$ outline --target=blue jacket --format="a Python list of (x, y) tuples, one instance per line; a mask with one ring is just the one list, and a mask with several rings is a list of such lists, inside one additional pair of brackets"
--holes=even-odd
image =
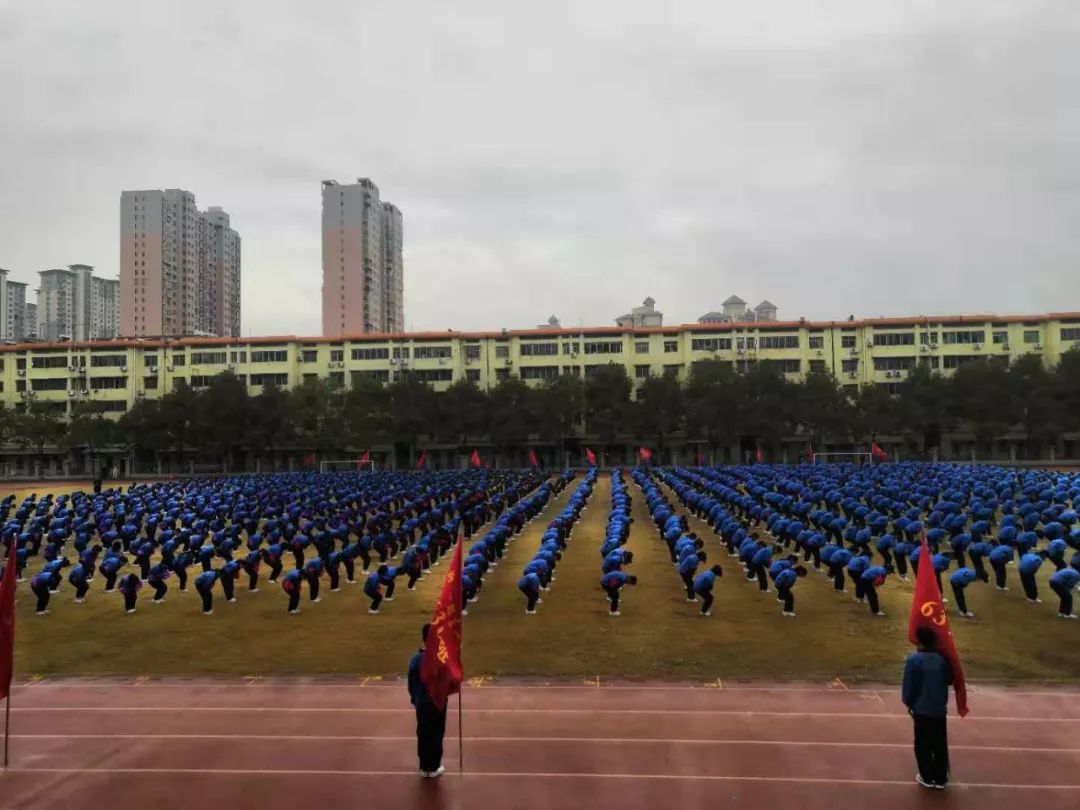
[(917, 651), (908, 657), (905, 664), (902, 687), (902, 701), (913, 715), (940, 717), (946, 715), (948, 700), (948, 686), (954, 681), (951, 668), (947, 660), (937, 652)]
[(524, 591), (535, 591), (540, 589), (540, 579), (538, 575), (534, 573), (527, 573), (518, 580), (518, 589)]
[(685, 577), (693, 574), (696, 570), (700, 562), (699, 557), (695, 554), (690, 554), (680, 561), (678, 565), (679, 574)]
[(1018, 565), (1018, 569), (1021, 574), (1030, 575), (1034, 575), (1042, 564), (1043, 558), (1036, 554), (1029, 553), (1022, 556)]
[(605, 588), (619, 588), (626, 584), (628, 580), (628, 575), (620, 571), (615, 571), (604, 575), (601, 579), (601, 585)]
[(949, 582), (955, 586), (964, 587), (978, 579), (976, 573), (971, 567), (961, 567), (950, 575)]
[(778, 589), (785, 589), (790, 588), (794, 585), (798, 578), (796, 572), (790, 567), (779, 572), (775, 579), (775, 584)]
[(212, 588), (218, 577), (218, 572), (212, 570), (201, 573), (194, 581), (194, 585), (197, 590)]
[(1049, 581), (1052, 587), (1065, 587), (1069, 590), (1075, 589), (1080, 581), (1080, 571), (1071, 567), (1067, 567), (1058, 571), (1051, 575)]
[(714, 587), (716, 576), (713, 570), (709, 569), (697, 575), (693, 582), (693, 588), (696, 593), (703, 593), (710, 592)]
[(411, 704), (417, 706), (422, 704), (429, 705), (433, 704), (420, 677), (420, 671), (424, 653), (423, 648), (416, 653), (412, 657), (409, 664), (407, 681)]

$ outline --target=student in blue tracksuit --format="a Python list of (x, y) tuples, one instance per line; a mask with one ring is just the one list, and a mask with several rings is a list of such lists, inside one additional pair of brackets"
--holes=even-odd
[[(446, 712), (432, 701), (421, 678), (421, 670), (424, 654), (424, 645), (411, 659), (408, 668), (407, 684), (411, 702), (415, 709), (418, 756), (421, 775), (426, 778), (437, 778), (445, 771), (441, 763), (446, 722)], [(429, 637), (430, 623), (422, 626), (422, 640), (425, 645)]]
[(323, 571), (323, 561), (321, 557), (315, 556), (306, 562), (303, 569), (305, 578), (309, 586), (309, 591), (310, 601), (314, 603), (320, 602), (321, 598), (319, 595), (321, 575)]
[(1045, 557), (1045, 551), (1039, 552), (1029, 552), (1021, 557), (1017, 567), (1027, 601), (1032, 604), (1042, 602), (1039, 598), (1036, 575)]
[(31, 584), (31, 590), (37, 598), (36, 612), (38, 616), (49, 614), (48, 606), (51, 596), (50, 592), (52, 575), (44, 571), (32, 577)]
[(250, 551), (240, 562), (241, 569), (248, 575), (248, 589), (249, 593), (254, 593), (258, 592), (258, 582), (260, 567), (262, 559), (261, 550), (257, 548)]
[(869, 556), (857, 555), (852, 557), (847, 566), (848, 575), (855, 587), (855, 601), (862, 604), (865, 600), (864, 582), (861, 574), (871, 567)]
[(136, 611), (137, 593), (142, 587), (142, 582), (138, 574), (132, 572), (127, 574), (121, 578), (118, 584), (118, 588), (123, 596), (124, 602), (124, 607), (126, 614), (134, 614)]
[(916, 633), (919, 649), (906, 660), (903, 676), (902, 699), (914, 721), (914, 744), (918, 770), (916, 781), (926, 788), (945, 789), (949, 776), (949, 765), (946, 717), (949, 685), (953, 683), (953, 675), (947, 659), (937, 651), (937, 636), (929, 627), (920, 627)]
[(281, 574), (283, 567), (282, 559), (283, 549), (282, 545), (278, 542), (274, 542), (269, 544), (263, 552), (263, 559), (269, 565), (271, 569), (268, 580), (271, 584), (275, 584)]
[(1046, 558), (1054, 565), (1056, 570), (1060, 570), (1066, 567), (1065, 556), (1068, 546), (1065, 540), (1057, 537), (1049, 542), (1046, 549)]
[(517, 585), (519, 589), (526, 598), (527, 602), (526, 607), (526, 614), (531, 615), (535, 614), (536, 605), (541, 601), (540, 597), (541, 583), (538, 573), (525, 573), (518, 581)]
[(678, 571), (685, 587), (687, 602), (695, 602), (694, 578), (698, 565), (707, 561), (707, 554), (703, 551), (698, 551), (695, 553), (691, 553), (682, 558), (678, 564)]
[(601, 584), (607, 595), (610, 604), (609, 615), (614, 616), (620, 616), (619, 604), (621, 588), (628, 585), (633, 586), (637, 584), (637, 577), (621, 571), (614, 571), (604, 575), (601, 579)]
[(235, 583), (240, 573), (240, 564), (235, 560), (229, 559), (219, 570), (219, 578), (221, 582), (224, 595), (228, 603), (236, 603), (235, 592), (234, 594)]
[(756, 578), (758, 583), (760, 592), (765, 593), (770, 593), (767, 576), (767, 569), (771, 563), (774, 549), (771, 545), (766, 544), (756, 551), (755, 551), (750, 560), (748, 579), (752, 579)]
[(1012, 547), (1001, 544), (993, 547), (990, 551), (988, 557), (992, 570), (994, 571), (997, 590), (1002, 591), (1007, 591), (1007, 564), (1013, 560), (1014, 553)]
[(722, 569), (720, 565), (716, 564), (710, 568), (697, 575), (693, 581), (693, 593), (702, 598), (700, 613), (704, 616), (711, 616), (711, 607), (714, 600), (713, 591), (716, 578), (722, 576)]
[(880, 609), (877, 590), (894, 570), (892, 565), (870, 566), (860, 574), (860, 582), (864, 596), (867, 602), (872, 616), (884, 617), (884, 613)]
[(949, 580), (954, 596), (958, 613), (965, 618), (974, 618), (975, 614), (968, 611), (965, 592), (967, 586), (978, 579), (978, 575), (973, 567), (961, 567), (950, 575)]
[(977, 579), (982, 582), (989, 582), (989, 576), (985, 569), (984, 560), (989, 554), (993, 547), (989, 543), (984, 540), (974, 541), (969, 547), (968, 551), (970, 558), (971, 568), (975, 571)]
[(845, 593), (845, 582), (844, 573), (853, 556), (851, 552), (843, 547), (837, 547), (828, 558), (828, 572), (833, 580), (834, 591), (838, 593)]
[(159, 604), (165, 601), (166, 594), (168, 589), (165, 581), (171, 574), (170, 569), (162, 563), (158, 563), (148, 568), (147, 580), (148, 584), (154, 589), (153, 602)]
[(213, 612), (213, 586), (218, 581), (219, 572), (214, 570), (200, 572), (194, 580), (193, 584), (202, 601), (202, 607), (204, 615), (211, 615)]
[(1051, 575), (1049, 582), (1051, 588), (1059, 598), (1059, 606), (1058, 617), (1068, 619), (1077, 619), (1077, 615), (1073, 609), (1073, 597), (1072, 593), (1080, 582), (1080, 572), (1070, 566), (1057, 571)]
[(363, 589), (364, 593), (371, 601), (368, 612), (374, 615), (379, 613), (381, 605), (385, 598), (382, 585), (383, 579), (387, 572), (387, 566), (383, 564), (367, 576)]
[(85, 602), (85, 596), (89, 588), (89, 582), (86, 576), (85, 570), (82, 564), (78, 564), (73, 567), (69, 573), (68, 578), (69, 583), (75, 588), (75, 594), (74, 601), (80, 604)]
[(178, 586), (178, 591), (182, 593), (187, 592), (187, 582), (188, 578), (187, 569), (192, 564), (191, 552), (181, 551), (176, 554), (169, 569), (177, 576)]
[(775, 580), (777, 591), (783, 602), (782, 616), (792, 617), (796, 615), (794, 610), (795, 598), (792, 590), (798, 578), (807, 576), (807, 569), (801, 565), (780, 570)]
[(287, 610), (289, 615), (294, 615), (299, 614), (299, 601), (300, 601), (303, 576), (301, 571), (297, 569), (293, 569), (286, 573), (282, 579), (282, 589), (287, 595), (289, 599)]

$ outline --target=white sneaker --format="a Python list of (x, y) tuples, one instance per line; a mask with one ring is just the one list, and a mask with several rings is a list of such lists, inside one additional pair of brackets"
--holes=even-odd
[(760, 592), (767, 594), (772, 592), (771, 589), (770, 589), (767, 588)]
[(975, 614), (971, 612), (965, 612), (961, 614), (961, 615), (966, 618), (975, 618)]
[(73, 599), (74, 603), (80, 604), (85, 603), (85, 598), (77, 598)]
[(1032, 599), (1027, 597), (1026, 601), (1030, 604), (1036, 604), (1041, 603), (1042, 600), (1038, 598)]
[(153, 605), (154, 604), (160, 604), (164, 602), (165, 601), (165, 597), (161, 597), (160, 599), (156, 599), (152, 600)]
[(437, 778), (441, 776), (445, 771), (444, 767), (440, 765), (435, 771), (429, 772), (429, 778)]
[(37, 611), (37, 615), (41, 616), (46, 615), (50, 612), (48, 609), (44, 609), (46, 610)]
[(536, 615), (536, 611), (534, 610), (528, 610), (528, 609), (525, 611), (526, 615)]
[(616, 617), (617, 617), (621, 616), (621, 612), (619, 611), (609, 611), (609, 616)]
[(297, 615), (300, 613), (299, 609), (292, 609), (294, 610), (289, 610), (288, 613), (290, 615)]
[(213, 614), (213, 610), (211, 609), (212, 610), (203, 611), (203, 614), (208, 616)]
[(229, 599), (228, 598), (227, 602), (232, 603), (236, 603), (237, 601), (238, 600), (234, 597)]
[(1010, 589), (1006, 586), (997, 586), (997, 590), (1000, 591), (1007, 591)]
[(879, 611), (874, 614), (877, 617), (885, 617), (885, 614), (881, 611)]
[(372, 615), (378, 615), (380, 611), (377, 609), (370, 609), (369, 607), (368, 613)]
[[(386, 597), (384, 598), (384, 602), (393, 602), (395, 597), (389, 596), (391, 597)], [(317, 599), (313, 601), (319, 601), (322, 599)]]
[(468, 611), (467, 609), (463, 609), (461, 612), (462, 617), (463, 616), (467, 616), (468, 615)]
[(707, 611), (700, 614), (700, 615), (705, 616), (707, 617), (712, 615), (711, 611)]
[(134, 608), (132, 609), (126, 610), (126, 614), (131, 615), (129, 614), (133, 614), (137, 611)]
[(795, 617), (796, 613), (792, 612), (785, 611), (781, 614), (785, 617)]
[(50, 595), (55, 595), (59, 593), (59, 589), (52, 589), (49, 591)]
[(696, 598), (689, 598), (689, 597), (685, 599), (687, 603), (696, 603)]
[(259, 591), (259, 589), (257, 588), (253, 588), (248, 590), (248, 593), (258, 593)]
[(1075, 614), (1068, 614), (1068, 615), (1059, 612), (1058, 617), (1066, 619), (1077, 619), (1079, 615)]

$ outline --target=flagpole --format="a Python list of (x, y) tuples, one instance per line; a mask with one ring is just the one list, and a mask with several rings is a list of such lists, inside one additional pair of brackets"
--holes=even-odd
[(4, 752), (3, 769), (7, 770), (9, 761), (10, 725), (10, 714), (11, 690), (10, 686), (5, 701), (5, 717), (4, 740)]
[(458, 694), (459, 697), (458, 704), (459, 709), (458, 714), (459, 750), (459, 772), (463, 774), (464, 772), (463, 759), (463, 732), (462, 721), (463, 717), (462, 706), (462, 700), (463, 688), (460, 688)]

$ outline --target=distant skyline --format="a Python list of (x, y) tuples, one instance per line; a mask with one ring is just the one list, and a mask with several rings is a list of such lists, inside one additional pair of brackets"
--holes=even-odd
[(269, 0), (255, 7), (192, 0), (178, 7), (121, 0), (102, 5), (62, 0), (42, 5), (10, 4), (0, 11), (0, 266), (35, 287), (38, 271), (80, 262), (106, 277), (119, 276), (118, 200), (122, 189), (187, 188), (228, 211), (244, 239), (243, 334), (320, 334), (320, 181), (371, 176), (405, 214), (405, 327), (410, 330), (528, 328), (556, 313), (566, 326), (607, 324), (651, 295), (669, 323), (690, 323), (735, 292), (747, 301), (774, 300), (783, 319), (1078, 310), (1080, 143), (1080, 8), (1065, 0), (908, 0), (892, 2), (767, 0), (758, 3), (606, 0), (585, 4), (561, 0), (533, 6), (482, 0), (462, 4)]

